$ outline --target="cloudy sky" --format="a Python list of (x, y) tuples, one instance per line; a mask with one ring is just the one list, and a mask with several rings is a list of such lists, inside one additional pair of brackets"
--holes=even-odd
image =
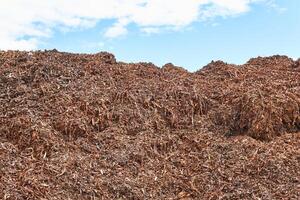
[(15, 49), (24, 50), (51, 49), (55, 48), (61, 51), (88, 53), (107, 51), (114, 53), (118, 60), (130, 62), (141, 61), (150, 61), (160, 66), (169, 61), (193, 71), (213, 60), (221, 59), (225, 61), (239, 64), (245, 62), (248, 58), (260, 55), (285, 54), (295, 58), (300, 57), (300, 0), (294, 0), (42, 0), (0, 0), (0, 50)]

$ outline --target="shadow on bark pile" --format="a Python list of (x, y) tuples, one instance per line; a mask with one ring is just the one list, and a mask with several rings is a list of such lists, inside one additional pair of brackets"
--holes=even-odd
[(259, 90), (253, 90), (244, 94), (240, 97), (234, 100), (231, 108), (229, 112), (228, 119), (224, 119), (228, 122), (230, 134), (240, 134), (247, 135), (260, 140), (270, 140), (275, 137), (287, 133), (296, 132), (300, 130), (300, 100), (299, 96), (289, 92), (273, 94), (267, 93), (263, 91)]

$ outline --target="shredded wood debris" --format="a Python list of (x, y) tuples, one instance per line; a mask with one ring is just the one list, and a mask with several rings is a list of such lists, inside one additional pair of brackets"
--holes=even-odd
[(104, 52), (96, 54), (78, 54), (64, 53), (54, 50), (33, 52), (13, 51), (0, 51), (0, 199), (179, 199), (271, 199), (300, 199), (300, 61), (295, 61), (285, 56), (260, 57), (249, 60), (246, 64), (239, 66), (225, 63), (221, 61), (212, 62), (198, 71), (191, 73), (170, 63), (160, 68), (150, 63), (129, 63), (117, 62), (112, 54)]

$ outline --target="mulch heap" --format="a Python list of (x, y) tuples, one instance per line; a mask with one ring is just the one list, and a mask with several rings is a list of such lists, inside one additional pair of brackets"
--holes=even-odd
[(117, 62), (113, 55), (105, 52), (91, 55), (63, 53), (54, 50), (50, 51), (25, 52), (15, 51), (0, 52), (0, 199), (179, 199), (300, 199), (300, 61), (295, 61), (285, 56), (260, 57), (249, 60), (246, 64), (239, 66), (225, 63), (221, 61), (212, 62), (195, 73), (191, 73), (170, 63), (160, 68), (150, 63), (129, 63)]

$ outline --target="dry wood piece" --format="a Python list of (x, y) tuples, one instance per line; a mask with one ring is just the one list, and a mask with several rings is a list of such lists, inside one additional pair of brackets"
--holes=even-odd
[(224, 199), (299, 199), (300, 171), (300, 79), (299, 62), (284, 56), (261, 57), (250, 59), (246, 64), (238, 66), (215, 60), (195, 73), (191, 73), (170, 63), (160, 68), (150, 63), (125, 63), (116, 61), (114, 55), (106, 52), (94, 54), (72, 54), (52, 50), (31, 52), (17, 51), (0, 51), (0, 199)]

